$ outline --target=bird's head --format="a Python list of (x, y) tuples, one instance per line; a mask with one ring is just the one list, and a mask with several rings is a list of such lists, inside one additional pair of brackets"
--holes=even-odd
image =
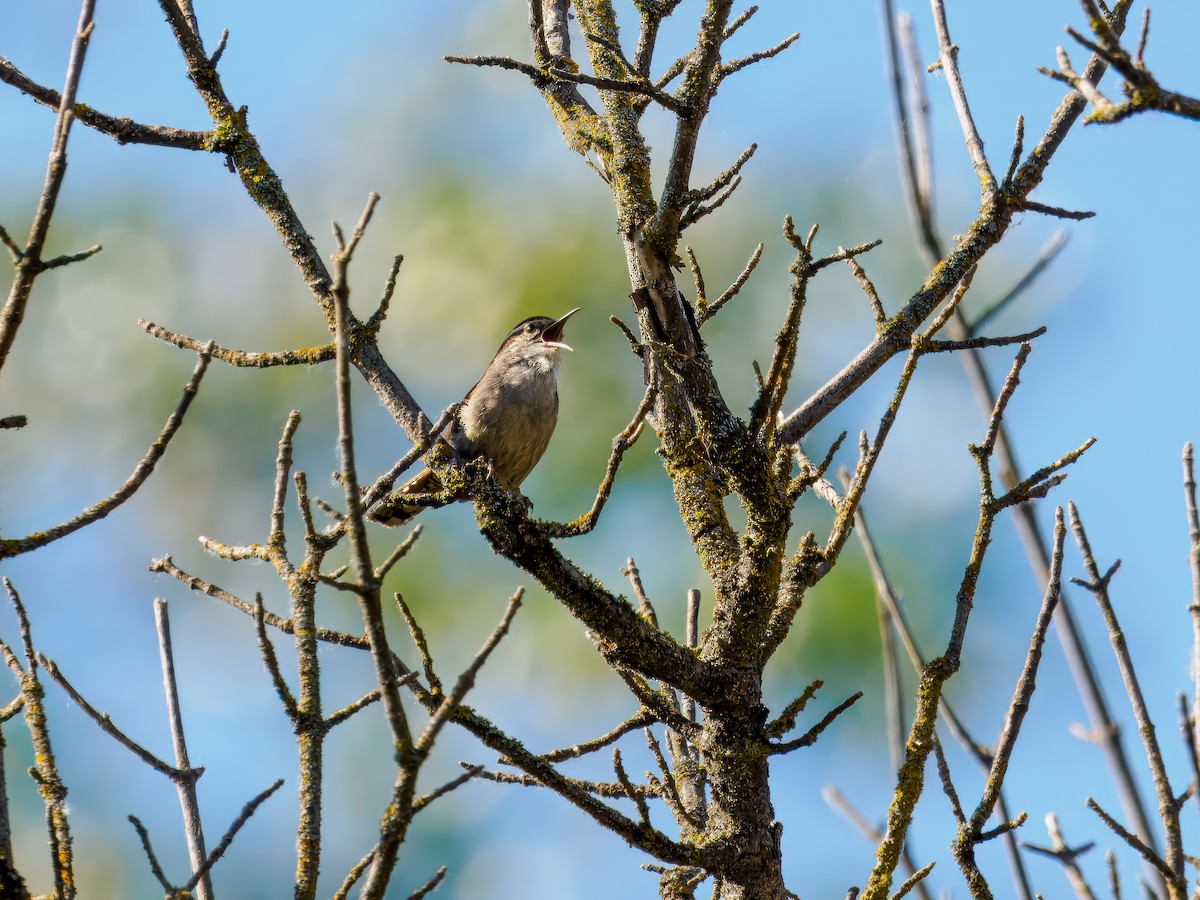
[(580, 309), (576, 308), (557, 319), (541, 316), (532, 317), (523, 321), (509, 332), (497, 353), (497, 358), (510, 355), (516, 357), (543, 361), (553, 367), (557, 367), (560, 349), (573, 350), (562, 340), (567, 320)]

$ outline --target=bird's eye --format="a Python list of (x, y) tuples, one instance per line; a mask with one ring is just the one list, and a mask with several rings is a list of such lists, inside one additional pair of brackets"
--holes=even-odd
[(537, 329), (532, 323), (525, 326), (525, 332), (529, 334), (533, 334)]

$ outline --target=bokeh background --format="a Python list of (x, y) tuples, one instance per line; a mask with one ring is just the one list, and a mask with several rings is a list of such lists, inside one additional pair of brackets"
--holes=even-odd
[[(393, 365), (432, 414), (462, 396), (513, 322), (580, 306), (560, 384), (564, 406), (552, 448), (525, 487), (540, 516), (571, 519), (590, 503), (610, 445), (641, 397), (640, 369), (608, 315), (629, 316), (626, 276), (607, 190), (563, 144), (538, 95), (519, 74), (446, 65), (444, 54), (528, 54), (523, 4), (482, 0), (440, 4), (254, 4), (214, 0), (196, 9), (210, 49), (224, 27), (232, 33), (220, 69), (310, 231), (328, 253), (330, 219), (352, 227), (370, 190), (383, 198), (351, 273), (355, 310), (373, 309), (394, 253), (406, 257), (382, 343)], [(1007, 418), (1030, 471), (1094, 435), (1100, 440), (1038, 513), (1048, 525), (1054, 503), (1077, 501), (1103, 565), (1123, 559), (1113, 593), (1179, 791), (1188, 779), (1177, 731), (1176, 692), (1189, 690), (1190, 584), (1179, 460), (1182, 443), (1200, 437), (1195, 395), (1198, 312), (1193, 262), (1200, 125), (1151, 114), (1115, 127), (1076, 127), (1035, 199), (1099, 214), (1078, 224), (1025, 215), (981, 268), (967, 306), (978, 310), (1012, 286), (1058, 227), (1070, 243), (1047, 273), (990, 327), (997, 334), (1045, 325)], [(165, 552), (192, 573), (286, 612), (286, 596), (269, 567), (206, 557), (196, 535), (245, 544), (265, 537), (276, 443), (289, 409), (303, 412), (296, 459), (318, 494), (336, 501), (331, 369), (246, 371), (213, 364), (188, 419), (150, 483), (103, 523), (3, 566), (30, 610), (36, 643), (98, 707), (159, 754), (169, 754), (151, 599), (169, 599), (184, 710), (211, 845), (249, 798), (279, 776), (289, 784), (254, 816), (214, 874), (222, 898), (285, 897), (294, 867), (294, 743), (243, 616), (145, 568)], [(195, 359), (144, 335), (138, 317), (227, 346), (273, 350), (325, 342), (322, 320), (271, 229), (217, 156), (117, 144), (77, 125), (48, 253), (104, 244), (95, 259), (42, 276), (0, 383), (0, 411), (29, 415), (29, 428), (3, 435), (0, 532), (13, 538), (64, 520), (116, 487), (156, 436)], [(786, 302), (790, 253), (779, 227), (789, 213), (802, 231), (819, 221), (819, 252), (881, 238), (885, 244), (861, 260), (893, 310), (923, 278), (902, 196), (876, 4), (770, 3), (731, 43), (737, 56), (802, 32), (792, 50), (723, 84), (699, 148), (697, 182), (723, 169), (752, 141), (760, 147), (734, 200), (688, 233), (713, 295), (734, 278), (757, 242), (767, 246), (757, 275), (704, 333), (732, 404), (752, 402), (751, 359), (767, 360)], [(873, 847), (820, 799), (835, 784), (873, 821), (882, 821), (893, 782), (882, 730), (875, 602), (860, 551), (852, 546), (838, 572), (810, 596), (769, 675), (775, 710), (816, 677), (826, 681), (801, 728), (856, 689), (867, 696), (812, 748), (773, 764), (789, 887), (805, 898), (839, 896), (867, 879)], [(440, 895), (465, 898), (656, 896), (646, 859), (551, 795), (536, 790), (476, 782), (441, 800), (415, 822), (392, 894), (404, 897), (443, 864), (451, 868)], [(923, 363), (865, 506), (927, 653), (940, 648), (974, 527), (978, 481), (966, 447), (985, 427), (955, 359), (930, 358)], [(59, 764), (67, 782), (83, 897), (152, 897), (158, 893), (126, 814), (145, 820), (169, 874), (181, 880), (187, 864), (173, 788), (102, 733), (52, 685), (47, 698)], [(469, 702), (537, 751), (574, 743), (609, 729), (636, 706), (594, 654), (580, 625), (535, 587)], [(974, 112), (995, 168), (1003, 168), (1019, 113), (1033, 143), (1064, 91), (1034, 70), (1052, 64), (1064, 23), (1085, 24), (1076, 4), (1020, 0), (1004, 7), (951, 2), (949, 18)], [(402, 592), (427, 630), (444, 679), (455, 677), (527, 577), (491, 556), (465, 507), (425, 515), (425, 535), (386, 587)], [(1085, 715), (1053, 637), (1007, 788), (1012, 808), (1030, 812), (1025, 839), (1046, 843), (1042, 817), (1057, 811), (1072, 842), (1115, 843), (1082, 802), (1090, 795), (1115, 813), (1120, 807), (1096, 747), (1067, 733)], [(628, 592), (619, 568), (633, 554), (665, 628), (681, 633), (685, 589), (708, 587), (691, 554), (650, 439), (631, 452), (600, 528), (566, 549), (613, 589)], [(156, 4), (100, 3), (79, 99), (113, 115), (204, 130), (208, 123)], [(1006, 518), (984, 568), (963, 670), (950, 692), (980, 740), (994, 744), (1041, 596)], [(328, 743), (323, 891), (331, 893), (372, 842), (392, 781), (382, 717), (373, 709), (339, 728)], [(821, 384), (870, 338), (868, 308), (847, 269), (830, 268), (811, 287), (792, 406)], [(54, 116), (11, 89), (0, 89), (0, 224), (24, 235), (41, 188)], [(79, 8), (63, 0), (0, 3), (0, 53), (43, 84), (60, 85)], [(971, 222), (979, 195), (942, 77), (929, 76), (939, 225), (947, 239)], [(21, 723), (4, 729), (18, 864), (37, 892), (51, 889), (40, 801), (23, 771), (33, 760)], [(1197, 91), (1191, 57), (1200, 10), (1177, 1), (1157, 6), (1147, 60), (1166, 86)], [(966, 893), (947, 851), (952, 825), (946, 800), (931, 783), (911, 839), (917, 861), (940, 860), (931, 884)], [(407, 448), (400, 432), (361, 384), (355, 395), (361, 472), (379, 473)], [(893, 365), (815, 431), (809, 450), (819, 456), (839, 430), (873, 429), (892, 389)], [(323, 651), (329, 709), (349, 703), (372, 684), (366, 655), (333, 648)], [(1131, 725), (1102, 626), (1087, 594), (1070, 593), (1119, 717)], [(451, 730), (426, 773), (427, 789), (491, 754)], [(663, 39), (660, 69), (692, 40), (699, 3), (684, 0)], [(329, 593), (320, 606), (325, 623), (355, 630), (357, 614), (346, 595)], [(1055, 864), (1028, 857), (1036, 888), (1061, 897), (1068, 889)], [(981, 774), (954, 748), (950, 759), (965, 803), (978, 794)], [(911, 6), (924, 60), (936, 58), (928, 9)], [(999, 896), (1011, 889), (996, 845), (980, 851)], [(812, 499), (797, 514), (797, 531), (828, 528), (828, 512)], [(658, 164), (671, 144), (668, 120), (646, 117)], [(633, 772), (653, 766), (636, 735), (626, 749)], [(1125, 736), (1153, 808), (1135, 729)], [(1126, 892), (1136, 891), (1137, 861), (1122, 851)], [(0, 637), (17, 642), (16, 620), (3, 604)], [(1097, 848), (1082, 863), (1099, 886), (1104, 859)], [(992, 350), (988, 361), (1000, 378), (1012, 352)], [(1083, 575), (1077, 552), (1068, 550), (1067, 575)], [(372, 536), (381, 555), (398, 534)], [(601, 763), (571, 771), (607, 778)]]

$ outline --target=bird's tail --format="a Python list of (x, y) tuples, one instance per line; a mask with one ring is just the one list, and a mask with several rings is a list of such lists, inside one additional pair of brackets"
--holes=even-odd
[(394, 527), (406, 524), (427, 507), (419, 504), (406, 503), (403, 498), (416, 494), (429, 494), (441, 490), (441, 482), (433, 471), (428, 469), (423, 471), (379, 502), (367, 514), (369, 519), (385, 526)]

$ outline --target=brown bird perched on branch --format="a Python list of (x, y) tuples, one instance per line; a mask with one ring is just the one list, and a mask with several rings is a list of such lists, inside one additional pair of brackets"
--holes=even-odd
[[(557, 373), (563, 349), (573, 349), (562, 341), (565, 324), (578, 307), (556, 320), (542, 316), (528, 318), (510, 331), (479, 381), (466, 395), (444, 436), (458, 454), (466, 459), (485, 458), (497, 482), (507, 490), (516, 491), (544, 454), (558, 419)], [(427, 494), (441, 490), (439, 475), (426, 469), (374, 507), (369, 514), (372, 519), (390, 527), (405, 524), (426, 507), (402, 502), (400, 495)]]

